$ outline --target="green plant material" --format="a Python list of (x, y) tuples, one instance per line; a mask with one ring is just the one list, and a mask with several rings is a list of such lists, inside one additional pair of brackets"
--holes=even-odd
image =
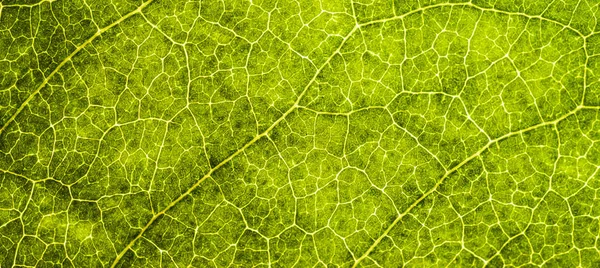
[(133, 267), (315, 267), (336, 266), (485, 267), (517, 266), (596, 267), (600, 266), (600, 34), (600, 6), (596, 0), (519, 1), (347, 0), (295, 1), (240, 0), (166, 1), (3, 0), (0, 9), (0, 266)]

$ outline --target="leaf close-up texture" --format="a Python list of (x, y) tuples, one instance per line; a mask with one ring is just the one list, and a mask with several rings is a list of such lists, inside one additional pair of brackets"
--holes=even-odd
[(110, 0), (0, 0), (0, 267), (600, 267), (600, 0)]

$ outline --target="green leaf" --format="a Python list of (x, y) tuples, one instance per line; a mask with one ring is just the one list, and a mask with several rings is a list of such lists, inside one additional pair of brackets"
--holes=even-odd
[(517, 266), (596, 267), (600, 266), (600, 54), (600, 6), (597, 1), (377, 0), (268, 1), (262, 0), (134, 0), (92, 1), (70, 0), (4, 0), (0, 4), (0, 267), (18, 266), (117, 267), (316, 267), (334, 266), (351, 267), (486, 267)]

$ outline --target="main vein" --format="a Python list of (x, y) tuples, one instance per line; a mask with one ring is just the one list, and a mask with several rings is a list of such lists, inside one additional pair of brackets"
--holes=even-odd
[[(356, 260), (352, 267), (357, 267), (361, 261), (367, 258), (370, 254), (398, 223), (428, 196), (435, 192), (444, 181), (448, 177), (475, 158), (479, 156), (493, 145), (510, 137), (528, 132), (544, 126), (555, 125), (581, 110), (586, 108), (597, 109), (597, 107), (585, 107), (585, 90), (587, 86), (587, 74), (586, 70), (589, 57), (586, 49), (586, 59), (584, 67), (584, 88), (581, 104), (570, 112), (552, 121), (545, 122), (520, 130), (508, 133), (495, 139), (491, 140), (485, 145), (473, 154), (462, 161), (444, 174), (433, 187), (422, 195), (409, 206), (405, 211), (398, 215), (390, 225), (386, 229), (360, 257)], [(433, 7), (454, 6), (468, 6), (483, 11), (494, 12), (509, 15), (514, 15), (523, 16), (532, 19), (537, 19), (547, 21), (561, 26), (574, 32), (583, 38), (584, 42), (584, 51), (586, 47), (585, 42), (587, 38), (595, 32), (585, 35), (573, 28), (560, 22), (540, 16), (529, 15), (524, 13), (510, 12), (503, 11), (491, 8), (486, 8), (470, 3), (466, 3), (462, 4), (458, 3), (455, 4), (441, 3), (421, 8), (421, 10)], [(399, 19), (401, 15), (389, 18), (383, 19), (366, 23), (364, 24), (382, 23), (387, 21)]]
[(366, 258), (389, 233), (393, 228), (397, 224), (419, 204), (426, 198), (437, 190), (438, 188), (445, 180), (448, 177), (475, 158), (479, 157), (479, 156), (493, 145), (510, 137), (518, 135), (546, 126), (555, 125), (583, 109), (597, 109), (593, 107), (577, 106), (574, 110), (554, 120), (541, 123), (516, 131), (508, 133), (504, 135), (489, 141), (489, 142), (473, 154), (462, 161), (444, 174), (433, 187), (422, 195), (416, 200), (403, 212), (396, 217), (396, 218), (386, 229), (373, 243), (365, 253), (355, 261), (353, 267), (357, 267), (360, 262)]
[(0, 133), (1, 135), (36, 95), (48, 84), (50, 80), (55, 74), (59, 72), (61, 68), (65, 65), (76, 55), (84, 48), (92, 42), (98, 37), (105, 32), (109, 30), (124, 21), (136, 14), (140, 13), (144, 8), (150, 4), (154, 0), (148, 0), (141, 5), (136, 9), (123, 16), (109, 25), (104, 27), (100, 29), (92, 36), (80, 45), (57, 65), (57, 66), (42, 82), (28, 97), (18, 108), (13, 114), (0, 129)]
[(185, 192), (166, 206), (164, 209), (155, 214), (141, 230), (136, 237), (129, 242), (117, 256), (110, 267), (115, 267), (127, 251), (134, 245), (137, 240), (141, 238), (144, 233), (160, 216), (164, 214), (179, 202), (194, 191), (199, 185), (213, 174), (217, 170), (228, 163), (234, 158), (256, 142), (267, 135), (271, 131), (281, 122), (287, 118), (292, 112), (298, 108), (300, 102), (310, 87), (316, 80), (318, 76), (329, 63), (333, 57), (339, 53), (341, 49), (347, 41), (361, 26), (356, 25), (343, 39), (337, 48), (317, 70), (311, 79), (297, 98), (293, 105), (275, 121), (271, 126), (266, 129), (218, 164), (213, 167), (201, 178), (195, 183)]
[[(133, 239), (120, 252), (112, 263), (111, 267), (115, 267), (128, 250), (142, 237), (145, 232), (155, 221), (178, 203), (184, 198), (189, 195), (204, 181), (210, 177), (217, 170), (229, 162), (238, 155), (242, 153), (246, 149), (265, 136), (290, 114), (299, 107), (300, 102), (310, 87), (316, 80), (318, 76), (329, 63), (334, 56), (339, 53), (341, 49), (353, 34), (362, 27), (373, 23), (369, 22), (364, 22), (366, 23), (357, 24), (344, 38), (337, 48), (317, 70), (311, 79), (297, 98), (294, 104), (268, 128), (264, 131), (256, 136), (243, 146), (218, 164), (213, 167), (201, 178), (186, 191), (170, 203), (162, 210), (155, 214)], [(392, 19), (398, 19), (416, 13), (420, 12), (426, 9), (438, 7), (440, 5), (434, 5), (423, 8), (416, 9), (395, 17)]]

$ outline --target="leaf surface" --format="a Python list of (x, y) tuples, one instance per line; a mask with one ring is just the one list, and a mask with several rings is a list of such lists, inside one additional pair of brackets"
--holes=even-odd
[(495, 267), (510, 266), (595, 267), (599, 265), (600, 112), (600, 5), (595, 1), (485, 1), (400, 1), (396, 0), (248, 1), (237, 0), (163, 1), (6, 0), (0, 7), (0, 266), (135, 267), (293, 267), (367, 267)]

